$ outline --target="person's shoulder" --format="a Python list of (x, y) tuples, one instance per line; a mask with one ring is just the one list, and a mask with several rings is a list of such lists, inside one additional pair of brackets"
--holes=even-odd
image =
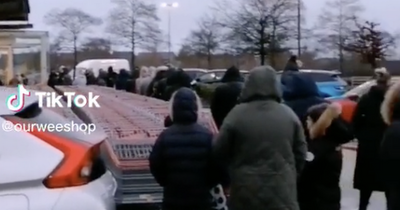
[(291, 107), (286, 104), (282, 103), (280, 104), (280, 108), (282, 111), (284, 113), (289, 117), (293, 119), (293, 121), (298, 122), (298, 120), (299, 122), (298, 117)]

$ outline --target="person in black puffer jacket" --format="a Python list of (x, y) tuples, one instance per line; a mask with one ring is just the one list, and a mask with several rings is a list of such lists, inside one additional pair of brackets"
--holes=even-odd
[(210, 103), (210, 108), (215, 122), (217, 127), (220, 128), (224, 119), (232, 109), (238, 102), (239, 97), (242, 89), (244, 85), (244, 79), (241, 75), (239, 69), (233, 66), (228, 69), (221, 80), (223, 84), (217, 87), (214, 92), (213, 96)]
[(400, 210), (400, 172), (399, 168), (400, 164), (400, 82), (395, 83), (397, 84), (392, 85), (386, 93), (381, 108), (381, 114), (384, 121), (388, 126), (388, 127), (384, 133), (382, 142), (381, 144), (378, 158), (380, 161), (378, 173), (384, 187), (387, 198), (387, 210)]
[(217, 185), (222, 184), (225, 188), (228, 184), (228, 177), (226, 171), (212, 155), (212, 142), (213, 136), (211, 132), (206, 128), (197, 123), (198, 117), (198, 113), (201, 109), (201, 104), (198, 97), (195, 92), (188, 88), (182, 88), (173, 94), (170, 104), (170, 116), (173, 124), (161, 133), (156, 141), (149, 158), (150, 168), (151, 172), (156, 180), (164, 189), (162, 210), (211, 210), (213, 205), (210, 190)]

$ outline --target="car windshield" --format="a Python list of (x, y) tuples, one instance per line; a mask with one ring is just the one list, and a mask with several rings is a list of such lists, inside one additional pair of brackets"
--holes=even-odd
[(344, 82), (340, 77), (338, 74), (325, 73), (319, 72), (303, 72), (303, 73), (308, 75), (316, 82), (334, 82), (339, 81)]
[(190, 77), (192, 80), (198, 77), (203, 74), (205, 73), (203, 71), (193, 70), (185, 70), (185, 73), (190, 76)]

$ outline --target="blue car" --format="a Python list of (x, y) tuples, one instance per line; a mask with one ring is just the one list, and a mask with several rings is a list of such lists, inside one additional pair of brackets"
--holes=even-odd
[[(341, 73), (337, 71), (319, 70), (300, 70), (300, 73), (309, 75), (316, 83), (322, 96), (326, 98), (329, 97), (334, 97), (341, 96), (345, 93), (347, 88), (347, 84), (340, 76)], [(278, 73), (279, 77), (283, 72), (281, 71)]]

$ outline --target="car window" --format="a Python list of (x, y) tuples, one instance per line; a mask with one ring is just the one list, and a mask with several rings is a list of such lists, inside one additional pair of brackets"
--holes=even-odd
[(301, 72), (308, 75), (316, 82), (332, 82), (337, 81), (342, 79), (336, 74), (323, 73), (311, 72)]
[(216, 77), (215, 73), (207, 73), (199, 77), (199, 80), (202, 82), (214, 80)]
[(201, 75), (205, 73), (202, 71), (197, 71), (193, 70), (195, 71), (185, 71), (185, 72), (192, 80), (200, 76)]

